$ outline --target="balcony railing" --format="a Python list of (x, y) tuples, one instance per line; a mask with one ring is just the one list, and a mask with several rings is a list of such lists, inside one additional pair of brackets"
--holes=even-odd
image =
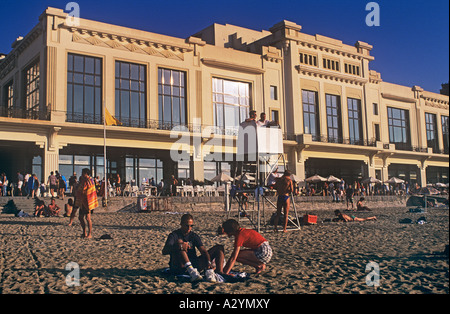
[(320, 135), (313, 135), (312, 137), (312, 141), (326, 143), (333, 143), (344, 144), (362, 146), (376, 147), (376, 142), (375, 138), (369, 139), (355, 139), (340, 137), (332, 137)]
[(45, 107), (39, 109), (39, 110), (35, 109), (31, 109), (13, 108), (0, 107), (0, 116), (2, 117), (17, 118), (21, 119), (42, 120), (50, 120), (50, 111)]
[[(157, 120), (145, 119), (128, 119), (121, 119), (122, 127), (142, 128), (147, 129), (173, 131), (202, 133), (207, 135), (212, 134), (231, 136), (237, 136), (238, 132), (238, 127), (224, 127), (193, 124), (183, 124)], [(345, 144), (350, 145), (372, 147), (376, 147), (377, 142), (375, 138), (367, 139), (358, 139), (358, 140), (342, 137), (332, 137), (320, 135), (312, 135), (312, 141), (316, 142), (327, 143)], [(101, 115), (74, 113), (67, 113), (66, 120), (68, 122), (92, 124), (103, 124), (103, 118)], [(395, 145), (395, 149), (400, 150), (427, 153), (428, 149), (425, 147), (413, 146), (408, 143), (390, 143)], [(298, 141), (300, 135), (292, 133), (283, 133), (283, 140)], [(444, 150), (437, 150), (432, 152), (439, 154), (449, 154), (448, 149)], [(383, 149), (389, 149), (390, 145), (389, 143), (383, 143)]]

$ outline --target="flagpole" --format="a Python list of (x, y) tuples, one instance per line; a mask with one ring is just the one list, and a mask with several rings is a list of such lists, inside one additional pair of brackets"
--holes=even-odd
[(106, 105), (104, 101), (103, 102), (103, 116), (104, 136), (104, 185), (105, 183), (104, 190), (105, 206), (107, 206), (108, 190), (108, 186), (107, 181), (108, 183), (107, 174), (107, 165), (106, 146)]

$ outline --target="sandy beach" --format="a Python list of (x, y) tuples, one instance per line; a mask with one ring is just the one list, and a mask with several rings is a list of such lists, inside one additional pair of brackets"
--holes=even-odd
[[(448, 256), (440, 254), (449, 242), (449, 209), (431, 208), (425, 213), (409, 213), (406, 207), (384, 209), (379, 207), (371, 212), (354, 213), (359, 217), (377, 216), (377, 221), (341, 223), (321, 221), (333, 218), (333, 210), (315, 210), (319, 223), (315, 225), (303, 226), (301, 230), (284, 233), (262, 232), (273, 248), (274, 255), (265, 272), (240, 283), (216, 283), (202, 282), (194, 284), (177, 280), (161, 272), (168, 264), (168, 257), (160, 254), (168, 233), (179, 227), (180, 213), (151, 212), (147, 213), (120, 212), (112, 213), (93, 213), (94, 239), (80, 239), (81, 228), (77, 220), (72, 227), (68, 226), (69, 218), (62, 217), (46, 218), (22, 218), (0, 214), (0, 294), (173, 294), (177, 293), (198, 294), (422, 294), (449, 294), (449, 271)], [(226, 257), (231, 253), (233, 240), (224, 237), (217, 237), (215, 233), (217, 226), (227, 218), (225, 212), (191, 212), (194, 216), (194, 231), (200, 234), (207, 248), (219, 242), (225, 245)], [(68, 286), (65, 279), (72, 269), (65, 266), (72, 261), (79, 266), (79, 286)], [(379, 268), (379, 286), (368, 286), (366, 280), (373, 268), (366, 269), (368, 262), (376, 262)], [(424, 224), (400, 224), (399, 219), (410, 218), (414, 221), (424, 215), (428, 222)], [(252, 273), (254, 269), (237, 263), (235, 270)], [(110, 235), (112, 239), (99, 239), (104, 234)], [(300, 216), (305, 210), (299, 209)]]

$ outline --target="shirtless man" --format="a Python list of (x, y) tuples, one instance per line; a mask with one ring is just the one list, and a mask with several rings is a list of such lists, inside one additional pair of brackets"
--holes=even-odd
[(376, 220), (378, 219), (374, 216), (366, 218), (359, 218), (353, 215), (349, 216), (350, 215), (342, 214), (339, 210), (335, 210), (335, 215), (337, 216), (336, 220), (339, 221), (347, 222), (358, 221), (367, 221)]
[(275, 189), (277, 192), (278, 197), (277, 202), (277, 210), (276, 215), (274, 219), (274, 231), (277, 232), (278, 221), (281, 214), (281, 211), (284, 207), (284, 227), (283, 232), (287, 231), (288, 216), (290, 204), (290, 195), (293, 191), (293, 183), (290, 177), (291, 175), (290, 171), (286, 170), (281, 178), (276, 179)]
[(48, 206), (48, 210), (49, 216), (58, 216), (61, 209), (60, 208), (55, 202), (55, 200), (52, 196), (51, 201), (51, 202)]

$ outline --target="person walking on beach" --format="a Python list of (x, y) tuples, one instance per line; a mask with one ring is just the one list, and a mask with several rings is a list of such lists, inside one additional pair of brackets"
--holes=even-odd
[(274, 231), (277, 232), (279, 218), (281, 214), (282, 209), (284, 209), (284, 225), (283, 232), (286, 232), (288, 222), (288, 218), (290, 203), (290, 196), (293, 191), (293, 183), (291, 178), (291, 174), (289, 170), (286, 170), (281, 178), (276, 179), (275, 189), (277, 192), (278, 197), (277, 200), (277, 210), (276, 215), (274, 219)]
[(335, 215), (337, 216), (336, 221), (350, 222), (357, 221), (361, 221), (359, 222), (365, 221), (369, 221), (376, 220), (378, 219), (374, 216), (365, 218), (359, 218), (353, 215), (348, 216), (350, 215), (342, 214), (339, 210), (335, 210)]
[(349, 210), (349, 203), (351, 203), (351, 210), (355, 209), (354, 208), (353, 199), (355, 191), (354, 190), (352, 187), (352, 185), (349, 185), (345, 192), (346, 194), (346, 200), (347, 210)]
[[(170, 255), (169, 267), (172, 274), (179, 275), (187, 272), (191, 278), (191, 281), (196, 281), (204, 279), (198, 271), (206, 270), (205, 275), (208, 281), (215, 281), (212, 262), (214, 261), (216, 272), (222, 273), (224, 258), (224, 249), (222, 245), (216, 245), (207, 251), (199, 235), (192, 231), (194, 225), (193, 220), (193, 216), (189, 214), (185, 214), (181, 217), (180, 228), (172, 232), (168, 237), (162, 251), (162, 255)], [(202, 255), (197, 258), (196, 247)]]
[[(271, 260), (272, 254), (272, 249), (267, 240), (255, 230), (251, 229), (240, 228), (239, 223), (233, 219), (229, 219), (222, 224), (222, 229), (224, 233), (228, 235), (228, 237), (234, 236), (235, 240), (234, 244), (234, 248), (228, 261), (223, 270), (223, 274), (229, 274), (236, 261), (246, 265), (254, 267), (256, 274), (258, 274), (265, 270), (267, 263)], [(240, 249), (243, 247), (248, 249)]]
[[(98, 207), (98, 203), (96, 189), (94, 181), (90, 175), (90, 171), (87, 167), (82, 170), (82, 175), (79, 183), (77, 187), (76, 195), (75, 206), (79, 207), (79, 220), (83, 231), (82, 236), (84, 238), (92, 238), (92, 228), (91, 211)], [(88, 229), (86, 233), (86, 231), (86, 224)]]

